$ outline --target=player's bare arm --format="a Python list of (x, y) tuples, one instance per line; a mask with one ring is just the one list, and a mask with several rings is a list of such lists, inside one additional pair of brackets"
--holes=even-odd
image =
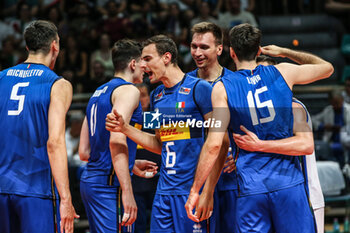
[(156, 134), (151, 134), (137, 129), (125, 123), (125, 122), (122, 116), (114, 109), (113, 112), (109, 113), (106, 118), (106, 129), (112, 132), (121, 132), (123, 133), (132, 140), (138, 144), (142, 146), (147, 150), (160, 155), (161, 153), (162, 148), (162, 144), (160, 139), (158, 130), (156, 130)]
[[(127, 144), (126, 137), (123, 133), (119, 132), (110, 132), (110, 141), (109, 145), (110, 149), (113, 166), (119, 181), (122, 192), (122, 201), (124, 209), (124, 214), (122, 220), (122, 225), (125, 226), (131, 225), (136, 219), (137, 215), (137, 208), (136, 203), (134, 199), (131, 182), (131, 178), (129, 172), (129, 159), (128, 148)], [(125, 120), (125, 124), (129, 124), (132, 115), (134, 111), (138, 106), (139, 102), (139, 91), (135, 86), (131, 85), (125, 85), (119, 87), (114, 90), (111, 99), (112, 99), (113, 107)]]
[(227, 103), (227, 98), (226, 91), (223, 84), (220, 82), (214, 86), (212, 93), (213, 119), (214, 118), (221, 121), (221, 128), (211, 128), (208, 135), (207, 139), (203, 146), (197, 167), (195, 178), (191, 190), (189, 197), (185, 206), (187, 213), (188, 217), (194, 221), (199, 222), (199, 217), (193, 214), (193, 209), (197, 206), (199, 197), (199, 191), (205, 181), (209, 175), (218, 157), (230, 118), (230, 114)]
[(245, 135), (233, 134), (234, 139), (237, 145), (242, 149), (249, 151), (257, 151), (269, 153), (275, 153), (294, 156), (307, 155), (312, 154), (314, 148), (314, 144), (312, 131), (307, 123), (307, 116), (305, 111), (303, 107), (299, 104), (293, 102), (293, 113), (294, 121), (293, 128), (294, 136), (288, 138), (277, 140), (261, 140), (252, 132), (248, 130), (243, 126), (241, 126), (241, 130), (246, 133)]
[(305, 52), (296, 51), (286, 48), (279, 47), (274, 45), (270, 45), (261, 48), (263, 54), (276, 57), (286, 57), (301, 65), (297, 65), (289, 63), (281, 63), (275, 66), (280, 72), (286, 81), (289, 87), (292, 88), (294, 84), (306, 84), (329, 77), (333, 73), (334, 69), (331, 63), (330, 63), (315, 55)]
[(216, 190), (212, 187), (215, 187), (218, 181), (224, 166), (227, 157), (229, 145), (229, 139), (227, 133), (225, 133), (225, 134), (218, 158), (215, 163), (206, 181), (203, 189), (201, 194), (199, 198), (198, 206), (196, 208), (195, 215), (198, 216), (199, 220), (202, 221), (209, 218), (211, 216), (213, 209), (213, 200), (214, 190)]
[(89, 157), (90, 159), (90, 154), (91, 148), (90, 150), (89, 134), (89, 130), (86, 115), (85, 117), (82, 125), (81, 134), (80, 132), (79, 150), (79, 154), (80, 160), (88, 162)]
[(53, 84), (51, 92), (51, 97), (49, 111), (48, 115), (49, 137), (47, 144), (48, 156), (52, 172), (60, 197), (60, 214), (61, 218), (60, 227), (61, 233), (68, 233), (73, 232), (74, 226), (73, 228), (74, 218), (80, 217), (76, 214), (72, 204), (72, 200), (69, 188), (67, 156), (65, 137), (65, 118), (72, 99), (72, 87), (70, 83), (64, 79), (60, 79)]

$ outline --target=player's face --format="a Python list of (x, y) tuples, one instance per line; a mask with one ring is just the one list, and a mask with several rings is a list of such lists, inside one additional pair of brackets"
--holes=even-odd
[(222, 45), (218, 45), (215, 43), (215, 39), (213, 34), (210, 32), (206, 32), (208, 33), (194, 33), (191, 44), (191, 54), (198, 68), (208, 68), (213, 64), (217, 62), (217, 57), (221, 55), (222, 51)]
[(141, 67), (142, 67), (144, 72), (145, 72), (149, 75), (149, 79), (151, 83), (155, 83), (160, 81), (161, 78), (165, 72), (165, 65), (161, 56), (157, 52), (155, 44), (151, 44), (149, 45), (148, 45), (143, 48), (141, 58), (142, 56), (142, 63)]

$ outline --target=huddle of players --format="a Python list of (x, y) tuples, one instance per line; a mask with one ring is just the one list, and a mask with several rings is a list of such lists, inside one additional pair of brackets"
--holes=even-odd
[[(211, 23), (201, 23), (194, 26), (191, 47), (191, 52), (198, 69), (188, 74), (183, 73), (177, 64), (177, 46), (170, 38), (160, 35), (152, 37), (140, 44), (130, 40), (117, 41), (112, 49), (112, 56), (115, 67), (115, 78), (98, 88), (89, 101), (82, 129), (79, 150), (81, 158), (89, 161), (81, 179), (81, 193), (89, 220), (91, 232), (133, 232), (132, 225), (136, 218), (137, 208), (133, 197), (130, 179), (133, 168), (144, 174), (148, 171), (154, 172), (155, 168), (152, 164), (137, 162), (134, 167), (136, 144), (162, 156), (159, 182), (152, 209), (151, 232), (316, 232), (315, 223), (305, 193), (304, 179), (298, 158), (290, 155), (309, 155), (313, 147), (312, 134), (305, 125), (306, 121), (303, 117), (293, 121), (292, 102), (292, 88), (294, 84), (305, 84), (330, 76), (333, 71), (332, 65), (313, 55), (274, 46), (259, 48), (261, 32), (247, 23), (236, 26), (230, 30), (230, 54), (238, 69), (235, 73), (219, 65), (217, 58), (223, 52), (222, 33), (219, 27)], [(25, 119), (34, 111), (27, 112), (30, 107), (21, 96), (30, 99), (31, 95), (20, 90), (25, 90), (35, 82), (45, 87), (47, 92), (42, 117), (32, 122), (48, 122), (47, 136), (42, 140), (40, 156), (48, 153), (51, 167), (47, 161), (46, 169), (49, 174), (50, 167), (61, 199), (60, 213), (63, 219), (60, 223), (62, 232), (71, 232), (75, 213), (71, 203), (68, 185), (65, 156), (60, 156), (59, 165), (52, 163), (53, 151), (51, 142), (62, 142), (62, 122), (71, 100), (71, 89), (69, 85), (56, 91), (58, 84), (65, 82), (46, 67), (53, 68), (59, 50), (57, 28), (53, 38), (43, 39), (48, 51), (39, 51), (39, 55), (23, 64), (17, 69), (42, 69), (46, 77), (27, 82), (15, 72), (2, 71), (0, 78), (0, 83), (7, 81), (9, 85), (0, 85), (10, 101), (16, 101), (17, 105), (9, 103), (0, 109), (1, 114), (7, 115), (5, 122), (14, 122), (12, 116), (16, 114)], [(205, 141), (205, 130), (201, 128), (159, 128), (154, 135), (136, 129), (142, 122), (142, 113), (139, 102), (139, 93), (132, 83), (141, 82), (143, 73), (148, 72), (151, 83), (162, 82), (151, 94), (151, 111), (155, 112), (154, 118), (163, 118), (165, 122), (186, 120), (190, 114), (191, 120), (202, 121), (212, 118), (222, 121), (220, 129), (210, 128)], [(11, 187), (5, 190), (7, 183), (3, 181), (0, 185), (0, 206), (5, 210), (4, 217), (8, 223), (0, 225), (1, 232), (13, 232), (13, 205), (8, 194), (23, 195), (23, 190)], [(261, 50), (266, 55), (287, 57), (302, 65), (283, 63), (273, 66), (257, 66), (255, 59)], [(55, 223), (52, 217), (45, 228), (37, 222), (29, 232), (51, 232)], [(217, 183), (225, 162), (236, 166), (235, 172), (221, 175), (218, 187), (214, 194), (213, 186)], [(7, 164), (16, 164), (16, 155), (24, 153), (20, 149), (7, 146), (5, 152), (13, 157)], [(37, 21), (30, 25), (35, 33), (40, 24), (44, 28), (51, 24)], [(11, 176), (10, 168), (1, 165), (0, 175)], [(38, 45), (29, 46), (26, 39), (30, 59), (31, 52), (37, 55)], [(57, 200), (53, 190), (44, 197), (49, 200)], [(57, 140), (49, 140), (54, 130), (58, 132)], [(179, 112), (183, 113), (176, 119), (168, 117)], [(45, 182), (46, 188), (50, 187), (50, 180), (48, 175)], [(43, 182), (32, 175), (38, 186)], [(25, 139), (34, 138), (32, 134), (26, 133)], [(66, 155), (60, 143), (60, 155)], [(62, 92), (67, 89), (68, 97), (63, 97)], [(232, 155), (228, 156), (229, 144), (232, 149)], [(25, 224), (21, 224), (21, 231), (25, 232)], [(36, 171), (36, 164), (28, 168)], [(68, 197), (67, 205), (61, 201)], [(199, 192), (205, 180), (201, 196)], [(43, 198), (39, 193), (33, 197)], [(39, 123), (33, 128), (40, 129)], [(251, 152), (254, 147), (259, 152)]]

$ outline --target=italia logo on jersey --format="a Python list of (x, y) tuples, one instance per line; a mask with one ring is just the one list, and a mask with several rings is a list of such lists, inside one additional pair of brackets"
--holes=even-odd
[(182, 94), (188, 95), (190, 93), (191, 89), (192, 88), (181, 87), (179, 93)]
[(185, 104), (185, 102), (177, 102), (175, 107), (176, 111), (176, 113), (180, 112), (184, 112)]

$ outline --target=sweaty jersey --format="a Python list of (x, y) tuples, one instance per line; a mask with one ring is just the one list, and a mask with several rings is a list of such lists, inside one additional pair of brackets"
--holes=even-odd
[(0, 125), (1, 132), (0, 137), (0, 193), (13, 194), (26, 196), (52, 198), (55, 189), (47, 152), (48, 128), (48, 113), (50, 102), (50, 95), (52, 86), (56, 80), (61, 79), (53, 71), (43, 64), (23, 63), (5, 70), (0, 73)]
[[(227, 100), (231, 117), (229, 125), (229, 132), (244, 134), (240, 129), (240, 125), (244, 125), (247, 129), (253, 132), (262, 140), (272, 140), (281, 139), (293, 136), (292, 92), (278, 70), (273, 66), (262, 66), (260, 65), (253, 70), (240, 70), (236, 72), (231, 76), (221, 78), (227, 92)], [(271, 153), (255, 152), (240, 150), (236, 164), (238, 182), (241, 195), (259, 194), (278, 190), (294, 186), (304, 181), (299, 162), (297, 157)]]
[[(88, 123), (89, 133), (89, 139), (91, 150), (89, 160), (81, 178), (85, 182), (99, 183), (119, 186), (119, 182), (115, 174), (112, 162), (109, 146), (110, 136), (110, 132), (105, 129), (105, 119), (107, 114), (111, 112), (113, 106), (111, 100), (112, 94), (115, 89), (123, 85), (134, 85), (120, 78), (115, 78), (101, 86), (96, 90), (90, 99), (87, 106), (86, 115)], [(134, 165), (136, 154), (136, 143), (127, 138), (128, 151), (129, 155), (129, 164), (130, 176)], [(142, 125), (142, 110), (140, 102), (138, 106), (134, 111), (129, 124), (137, 127)]]
[(167, 88), (163, 85), (158, 86), (151, 94), (151, 110), (161, 113), (160, 119), (161, 125), (159, 132), (162, 144), (160, 176), (157, 188), (157, 194), (170, 195), (183, 195), (189, 193), (195, 173), (195, 171), (201, 148), (204, 142), (204, 130), (202, 124), (204, 121), (204, 115), (212, 111), (211, 102), (211, 93), (212, 87), (206, 82), (200, 79), (185, 75), (181, 82), (170, 88)]
[[(235, 171), (234, 171), (230, 173), (226, 173), (222, 172), (216, 186), (219, 192), (220, 191), (233, 190), (237, 189), (237, 183)], [(217, 82), (221, 81), (221, 78), (225, 76), (227, 77), (233, 74), (233, 72), (232, 71), (228, 69), (223, 67), (222, 73), (221, 74), (217, 79), (213, 81), (209, 81), (213, 88)], [(198, 68), (194, 70), (186, 74), (199, 78), (198, 73)], [(234, 144), (232, 145), (231, 145), (233, 156), (234, 159), (235, 157), (236, 145)], [(230, 154), (232, 153), (228, 153), (228, 157)]]

